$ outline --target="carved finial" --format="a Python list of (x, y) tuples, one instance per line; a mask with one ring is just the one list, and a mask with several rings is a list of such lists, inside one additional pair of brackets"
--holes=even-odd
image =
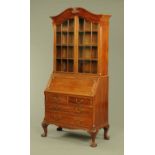
[(74, 14), (79, 12), (75, 6), (73, 9), (72, 7), (72, 13)]

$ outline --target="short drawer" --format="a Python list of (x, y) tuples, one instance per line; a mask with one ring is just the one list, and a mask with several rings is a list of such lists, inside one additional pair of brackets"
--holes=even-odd
[(89, 98), (83, 97), (79, 97), (69, 96), (68, 99), (69, 104), (73, 104), (84, 105), (92, 105), (92, 100)]
[(55, 103), (58, 104), (67, 104), (67, 96), (65, 95), (53, 93), (50, 93), (46, 94), (46, 103), (49, 104)]

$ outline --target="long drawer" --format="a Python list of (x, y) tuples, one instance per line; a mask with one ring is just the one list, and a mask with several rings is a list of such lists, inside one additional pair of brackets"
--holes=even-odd
[(54, 124), (63, 126), (73, 128), (71, 127), (75, 128), (73, 127), (78, 128), (87, 128), (91, 126), (92, 124), (92, 117), (82, 117), (79, 115), (80, 116), (73, 115), (69, 115), (64, 113), (56, 112), (46, 112), (45, 115), (45, 120), (50, 123), (53, 123)]
[(61, 105), (57, 104), (48, 104), (50, 105), (46, 105), (46, 112), (52, 112), (50, 113), (55, 112), (61, 112), (65, 113), (69, 115), (71, 114), (74, 115), (74, 114), (77, 115), (77, 114), (83, 116), (88, 116), (88, 117), (92, 115), (93, 111), (92, 107), (83, 106), (79, 105), (64, 105), (66, 106), (59, 104)]

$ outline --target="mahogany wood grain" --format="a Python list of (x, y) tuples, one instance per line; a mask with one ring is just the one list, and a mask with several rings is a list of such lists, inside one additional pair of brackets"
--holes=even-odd
[[(91, 142), (90, 147), (96, 147), (97, 145), (95, 139), (99, 129), (104, 129), (104, 139), (109, 140), (108, 132), (109, 128), (108, 113), (108, 85), (109, 81), (108, 70), (108, 47), (109, 25), (109, 20), (112, 15), (107, 15), (95, 14), (88, 11), (82, 8), (69, 8), (64, 11), (58, 15), (51, 17), (53, 22), (54, 38), (53, 61), (53, 72), (51, 75), (45, 90), (44, 92), (45, 98), (45, 115), (43, 120), (42, 125), (44, 132), (41, 137), (47, 137), (47, 128), (49, 124), (52, 124), (58, 126), (57, 131), (62, 131), (62, 128), (75, 129), (81, 129), (86, 131), (90, 134), (91, 138)], [(74, 57), (68, 57), (69, 48), (72, 53)], [(81, 58), (80, 52), (82, 51), (85, 55), (86, 52), (88, 54)], [(65, 52), (68, 52), (66, 57)], [(69, 68), (69, 65), (74, 68)], [(91, 52), (97, 52), (97, 54), (93, 53)], [(83, 40), (79, 40), (82, 38), (83, 36)], [(71, 38), (69, 41), (69, 36)]]

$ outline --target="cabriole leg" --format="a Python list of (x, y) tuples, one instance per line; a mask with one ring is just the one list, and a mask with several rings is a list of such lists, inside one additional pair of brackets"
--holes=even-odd
[(109, 125), (108, 125), (103, 128), (104, 130), (104, 138), (105, 140), (109, 140), (110, 138), (108, 134), (109, 129)]
[(91, 142), (90, 146), (92, 147), (96, 147), (97, 145), (95, 141), (97, 133), (98, 133), (98, 130), (94, 131), (89, 131), (89, 132), (91, 136)]
[(42, 124), (42, 125), (44, 132), (45, 133), (41, 134), (42, 137), (46, 137), (47, 135), (47, 128), (49, 124), (47, 124), (47, 123), (43, 121)]
[(57, 131), (62, 131), (62, 127), (59, 126), (57, 129)]

